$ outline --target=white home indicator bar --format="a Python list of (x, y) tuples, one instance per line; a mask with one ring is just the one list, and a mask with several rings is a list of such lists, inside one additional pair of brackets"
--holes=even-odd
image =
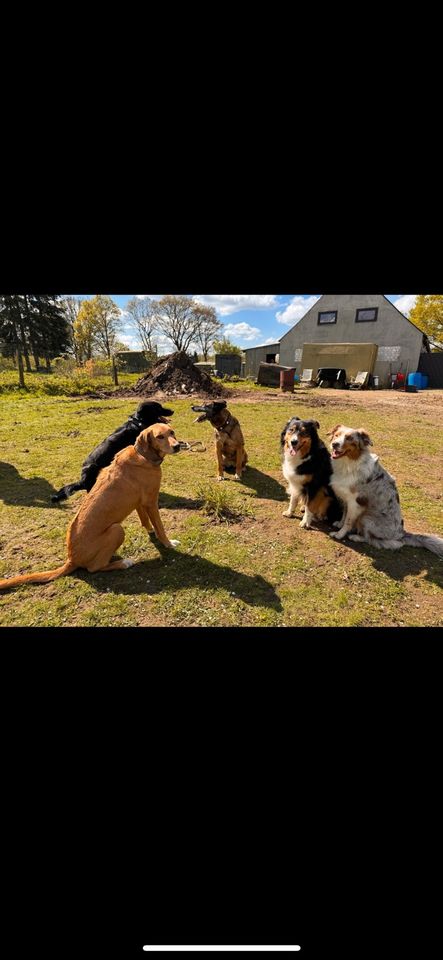
[(247, 946), (243, 945), (239, 946), (180, 946), (175, 945), (169, 946), (147, 946), (142, 947), (144, 951), (181, 952), (192, 952), (196, 951), (203, 952), (207, 951), (224, 952), (234, 952), (238, 951), (251, 952), (259, 951), (264, 952), (296, 952), (301, 950), (301, 947), (297, 945), (259, 946)]

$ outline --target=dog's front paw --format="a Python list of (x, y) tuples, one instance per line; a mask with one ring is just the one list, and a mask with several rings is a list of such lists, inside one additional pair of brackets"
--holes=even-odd
[(332, 524), (333, 528), (340, 529), (343, 524), (342, 525), (342, 520), (337, 520)]
[(135, 563), (135, 561), (129, 558), (122, 560), (122, 568), (126, 569), (132, 567)]
[(337, 540), (341, 540), (345, 537), (346, 533), (345, 530), (343, 533), (340, 529), (340, 531), (333, 533), (330, 534), (331, 537)]
[(220, 482), (224, 480), (224, 476), (223, 475), (221, 476), (217, 476), (217, 482)]
[(295, 515), (293, 513), (290, 509), (286, 509), (288, 510), (283, 511), (282, 516), (291, 518)]
[(179, 546), (180, 545), (180, 541), (176, 539), (173, 539), (169, 541), (170, 545), (170, 546), (174, 548)]
[(241, 474), (237, 474), (237, 472), (234, 476), (234, 480), (241, 480)]
[(304, 517), (300, 523), (300, 527), (304, 529), (311, 529), (311, 524), (312, 523), (308, 522)]

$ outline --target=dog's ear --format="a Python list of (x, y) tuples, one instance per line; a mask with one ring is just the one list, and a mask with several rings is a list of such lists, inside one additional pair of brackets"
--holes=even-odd
[(326, 436), (331, 437), (339, 430), (342, 425), (340, 424), (336, 424), (331, 430), (327, 432)]
[(318, 421), (314, 420), (313, 422), (317, 430), (321, 429), (320, 428), (320, 425)]
[(284, 445), (285, 438), (286, 434), (289, 424), (289, 420), (285, 425), (281, 433), (280, 438), (280, 446), (283, 447)]
[(360, 428), (357, 432), (361, 438), (362, 441), (364, 446), (370, 445), (372, 447), (373, 443), (368, 434), (365, 430), (361, 429)]
[(213, 404), (214, 411), (217, 412), (222, 410), (222, 409), (226, 408), (228, 402), (224, 401), (215, 401)]
[(136, 442), (136, 450), (141, 456), (145, 456), (150, 450), (154, 449), (153, 444), (153, 438), (152, 427), (145, 428), (139, 435)]

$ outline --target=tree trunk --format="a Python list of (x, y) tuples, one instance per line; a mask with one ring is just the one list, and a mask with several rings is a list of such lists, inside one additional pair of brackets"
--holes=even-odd
[(30, 361), (28, 348), (26, 343), (26, 339), (24, 325), (22, 321), (20, 321), (20, 326), (21, 338), (23, 346), (23, 355), (25, 359), (26, 368), (27, 372), (31, 372), (32, 370)]
[(19, 377), (19, 386), (24, 389), (26, 385), (25, 386), (24, 374), (23, 359), (20, 347), (18, 345), (17, 352), (18, 365)]
[[(21, 335), (23, 346), (23, 354), (24, 354), (27, 372), (31, 372), (31, 366), (25, 333), (24, 325), (22, 320), (20, 320), (20, 327)], [(28, 329), (30, 326), (30, 321), (28, 301), (26, 295), (24, 295), (25, 311), (27, 316), (28, 322)]]
[(47, 372), (51, 372), (51, 367), (49, 355), (46, 352), (45, 357), (45, 363)]
[(116, 363), (114, 358), (112, 358), (112, 368), (113, 380), (115, 385), (118, 386), (118, 376)]

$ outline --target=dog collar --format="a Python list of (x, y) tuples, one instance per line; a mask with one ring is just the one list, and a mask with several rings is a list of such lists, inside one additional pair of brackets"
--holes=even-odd
[(135, 415), (131, 415), (128, 419), (136, 428), (141, 430), (144, 428), (143, 425), (142, 421)]
[(148, 455), (142, 454), (138, 446), (138, 441), (133, 446), (137, 454), (154, 465), (159, 465), (163, 462), (163, 457), (161, 457), (157, 454)]

